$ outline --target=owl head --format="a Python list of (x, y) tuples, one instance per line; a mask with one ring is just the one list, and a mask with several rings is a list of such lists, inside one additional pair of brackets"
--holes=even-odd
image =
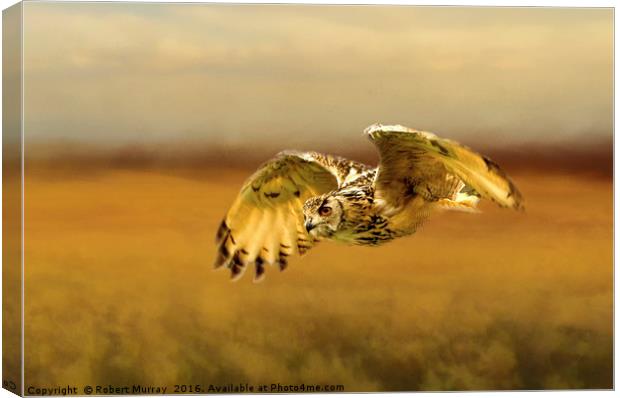
[(344, 217), (344, 212), (342, 203), (334, 196), (330, 193), (310, 198), (305, 202), (303, 208), (305, 229), (310, 234), (316, 237), (328, 237), (333, 235), (338, 229)]

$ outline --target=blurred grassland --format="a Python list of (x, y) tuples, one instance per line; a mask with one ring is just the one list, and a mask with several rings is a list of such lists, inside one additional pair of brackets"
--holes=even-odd
[(330, 243), (320, 244), (303, 258), (294, 258), (284, 273), (269, 268), (264, 283), (254, 285), (249, 274), (237, 283), (229, 282), (228, 273), (211, 271), (214, 254), (213, 235), (221, 219), (249, 171), (209, 170), (199, 174), (132, 170), (47, 173), (31, 170), (26, 178), (25, 229), (25, 364), (26, 385), (228, 383), (342, 383), (347, 391), (612, 388), (612, 210), (612, 179), (565, 173), (513, 175), (527, 201), (525, 214), (483, 206), (483, 214), (444, 213), (436, 216), (415, 235), (378, 248), (349, 247)]

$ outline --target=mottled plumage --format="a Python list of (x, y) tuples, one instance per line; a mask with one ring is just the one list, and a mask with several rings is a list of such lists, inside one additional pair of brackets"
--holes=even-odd
[(282, 270), (286, 268), (288, 256), (303, 254), (323, 238), (352, 244), (376, 246), (396, 238), (412, 234), (435, 210), (448, 209), (474, 212), (480, 198), (490, 199), (501, 207), (523, 209), (523, 199), (515, 185), (495, 162), (453, 141), (440, 138), (431, 133), (419, 131), (400, 126), (384, 126), (376, 124), (366, 129), (365, 133), (378, 148), (381, 160), (377, 168), (343, 158), (312, 152), (284, 151), (261, 166), (245, 183), (217, 232), (218, 253), (215, 262), (216, 269), (225, 266), (230, 269), (233, 278), (238, 278), (248, 266), (254, 265), (256, 281), (264, 276), (266, 265), (275, 264)]

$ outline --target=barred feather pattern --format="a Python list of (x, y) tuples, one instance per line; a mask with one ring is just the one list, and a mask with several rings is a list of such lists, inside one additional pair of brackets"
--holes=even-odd
[(489, 199), (500, 206), (523, 210), (523, 198), (516, 186), (504, 171), (493, 161), (456, 142), (438, 137), (431, 133), (417, 130), (398, 125), (383, 125), (377, 124), (366, 128), (365, 133), (379, 150), (381, 159), (375, 184), (378, 194), (393, 205), (401, 205), (413, 195), (423, 195), (428, 200), (434, 201), (444, 198), (453, 199), (460, 190), (460, 182), (472, 189), (483, 198)]
[[(479, 199), (489, 199), (500, 206), (520, 210), (524, 208), (522, 196), (514, 183), (496, 163), (464, 146), (430, 133), (401, 126), (376, 124), (367, 128), (365, 133), (378, 149), (380, 157), (379, 167), (375, 168), (340, 157), (311, 152), (284, 151), (265, 163), (246, 181), (216, 233), (217, 252), (214, 267), (229, 269), (233, 280), (238, 279), (248, 267), (254, 266), (256, 282), (265, 276), (266, 267), (272, 265), (284, 271), (291, 256), (304, 254), (323, 238), (357, 245), (376, 246), (413, 233), (437, 210), (444, 209), (475, 212)], [(321, 208), (325, 203), (336, 204), (339, 212), (329, 219), (321, 219)], [(313, 223), (318, 219), (321, 229), (306, 225), (306, 217)], [(330, 208), (324, 217), (332, 213)]]
[(339, 157), (310, 152), (285, 151), (280, 153), (273, 159), (265, 163), (247, 180), (221, 224), (216, 235), (217, 253), (213, 268), (225, 267), (229, 269), (233, 280), (240, 278), (248, 266), (253, 265), (255, 270), (255, 281), (259, 281), (264, 277), (266, 265), (274, 265), (282, 271), (287, 267), (289, 257), (296, 254), (303, 255), (320, 240), (309, 235), (304, 229), (302, 208), (304, 200), (334, 190), (368, 168), (368, 166)]

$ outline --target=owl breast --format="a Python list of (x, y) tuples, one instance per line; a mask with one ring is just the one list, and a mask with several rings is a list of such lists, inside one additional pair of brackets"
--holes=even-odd
[(413, 234), (428, 217), (429, 211), (433, 204), (418, 196), (411, 196), (398, 207), (386, 206), (383, 201), (375, 196), (374, 179), (376, 169), (361, 175), (334, 194), (342, 204), (344, 212), (343, 220), (338, 229), (329, 239), (350, 244), (370, 246), (377, 246), (403, 236)]
[(349, 243), (358, 245), (375, 246), (388, 242), (399, 236), (398, 232), (391, 228), (389, 220), (379, 215), (373, 214), (368, 217), (354, 227), (349, 230), (342, 231), (342, 238)]
[(374, 188), (371, 183), (372, 179), (363, 177), (356, 182), (360, 185), (354, 184), (348, 186), (336, 193), (336, 196), (343, 206), (344, 214), (343, 220), (337, 231), (329, 238), (333, 240), (350, 244), (376, 246), (389, 241), (399, 236), (399, 233), (391, 227), (389, 218), (380, 214), (380, 210), (376, 205), (374, 194)]

